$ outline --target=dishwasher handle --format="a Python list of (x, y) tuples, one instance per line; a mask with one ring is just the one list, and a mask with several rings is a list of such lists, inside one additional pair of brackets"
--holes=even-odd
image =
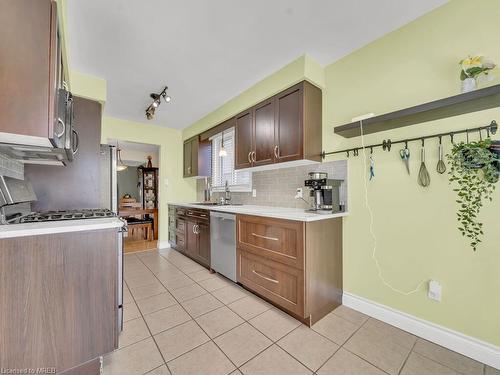
[(212, 211), (210, 214), (210, 217), (215, 219), (219, 219), (235, 221), (236, 215), (234, 214), (225, 213), (221, 212), (216, 212)]

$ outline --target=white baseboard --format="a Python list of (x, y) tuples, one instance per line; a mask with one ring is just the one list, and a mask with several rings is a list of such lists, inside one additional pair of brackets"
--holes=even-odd
[(158, 241), (158, 247), (159, 249), (163, 249), (170, 248), (171, 246), (169, 242), (167, 241)]
[(346, 306), (418, 336), (483, 363), (495, 368), (500, 369), (500, 347), (485, 342), (430, 322), (361, 297), (345, 292), (343, 298), (343, 304)]

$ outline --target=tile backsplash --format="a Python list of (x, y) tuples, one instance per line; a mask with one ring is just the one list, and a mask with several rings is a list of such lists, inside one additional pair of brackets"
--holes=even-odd
[(14, 178), (22, 180), (24, 179), (24, 164), (17, 160), (12, 159), (8, 156), (0, 153), (0, 175)]
[[(296, 189), (300, 187), (303, 189), (303, 197), (308, 201), (310, 200), (309, 193), (309, 189), (304, 186), (304, 182), (308, 177), (308, 172), (324, 172), (328, 173), (328, 178), (343, 180), (340, 189), (340, 201), (345, 204), (347, 210), (347, 160), (329, 162), (297, 167), (293, 167), (262, 171), (252, 173), (252, 186), (256, 191), (256, 197), (253, 197), (251, 192), (231, 192), (232, 203), (298, 208), (309, 208), (307, 203), (299, 199), (295, 199)], [(201, 179), (197, 181), (197, 201), (203, 201), (204, 197), (203, 191), (205, 188), (205, 180)], [(211, 194), (213, 201), (217, 200), (223, 193), (215, 192)]]

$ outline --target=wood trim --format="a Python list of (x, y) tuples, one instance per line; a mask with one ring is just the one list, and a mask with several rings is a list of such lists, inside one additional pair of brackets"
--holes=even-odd
[(235, 117), (231, 117), (231, 118), (205, 131), (199, 135), (201, 141), (205, 141), (209, 139), (211, 137), (217, 134), (234, 127), (235, 125)]
[(303, 82), (304, 88), (303, 96), (304, 108), (303, 114), (304, 118), (303, 127), (303, 146), (304, 144), (303, 154), (303, 158), (320, 162), (322, 160), (321, 156), (322, 150), (322, 93), (321, 89), (306, 81)]
[(306, 278), (306, 297), (305, 316), (310, 316), (310, 324), (314, 324), (331, 311), (342, 303), (343, 277), (342, 248), (342, 218), (334, 218), (330, 219), (315, 221), (306, 223), (305, 228), (305, 238), (306, 258), (305, 262)]

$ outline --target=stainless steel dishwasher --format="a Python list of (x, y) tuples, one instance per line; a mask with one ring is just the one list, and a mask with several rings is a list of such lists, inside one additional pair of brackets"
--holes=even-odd
[(210, 214), (210, 227), (211, 249), (211, 266), (213, 270), (236, 282), (236, 232), (235, 215), (226, 213), (212, 211)]

